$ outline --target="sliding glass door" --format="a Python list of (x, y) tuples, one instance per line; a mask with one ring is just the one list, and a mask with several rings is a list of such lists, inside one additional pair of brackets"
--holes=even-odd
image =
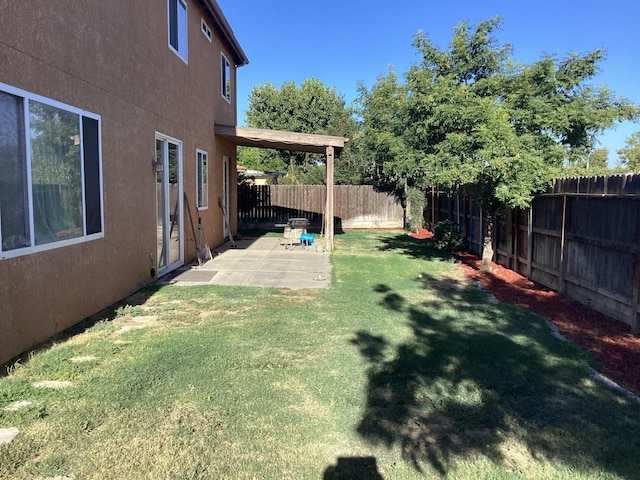
[(183, 209), (182, 160), (182, 145), (181, 141), (156, 133), (156, 212), (157, 234), (157, 255), (158, 275), (160, 276), (183, 265), (183, 222), (182, 213)]

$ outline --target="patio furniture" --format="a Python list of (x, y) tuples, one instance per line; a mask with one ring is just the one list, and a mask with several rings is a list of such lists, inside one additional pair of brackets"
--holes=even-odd
[(301, 235), (307, 233), (307, 229), (309, 225), (309, 220), (306, 218), (290, 218), (286, 224), (277, 224), (274, 226), (284, 228), (283, 238), (281, 242), (287, 248), (293, 249), (294, 246), (301, 243)]

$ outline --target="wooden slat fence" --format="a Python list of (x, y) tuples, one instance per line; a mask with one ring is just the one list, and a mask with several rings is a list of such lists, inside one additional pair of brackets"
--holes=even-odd
[[(239, 185), (238, 190), (238, 224), (240, 228), (272, 226), (277, 223), (286, 223), (289, 218), (303, 217), (308, 219), (315, 228), (321, 227), (326, 200), (326, 187), (321, 185), (304, 185), (298, 186), (276, 185)], [(376, 191), (373, 186), (364, 185), (352, 186), (335, 185), (334, 190), (334, 205), (337, 228), (355, 229), (360, 228), (402, 228), (404, 223), (404, 213), (400, 200), (394, 195), (384, 192)]]
[[(638, 306), (640, 294), (640, 175), (628, 175), (558, 180), (548, 193), (537, 196), (528, 210), (509, 210), (497, 220), (494, 238), (495, 261), (545, 286), (562, 293), (612, 317), (629, 323), (636, 334), (640, 329), (638, 318)], [(457, 222), (470, 250), (480, 253), (486, 229), (486, 219), (475, 202), (462, 196), (449, 197), (434, 190), (428, 195), (425, 213), (427, 224), (431, 227), (440, 220), (449, 219)]]

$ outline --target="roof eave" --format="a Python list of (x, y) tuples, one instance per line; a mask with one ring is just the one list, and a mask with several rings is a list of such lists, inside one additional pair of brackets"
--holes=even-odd
[(248, 58), (242, 48), (225, 16), (219, 6), (216, 0), (202, 0), (204, 4), (208, 9), (214, 20), (216, 28), (220, 30), (228, 42), (232, 50), (238, 61), (236, 66), (239, 67), (249, 64)]

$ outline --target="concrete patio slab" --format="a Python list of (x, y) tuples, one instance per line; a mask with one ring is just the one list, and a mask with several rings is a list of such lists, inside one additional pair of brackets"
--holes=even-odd
[(157, 281), (162, 284), (189, 285), (229, 285), (268, 287), (297, 289), (314, 288), (324, 288), (330, 286), (331, 276), (330, 252), (316, 252), (312, 247), (308, 249), (298, 245), (292, 248), (280, 243), (282, 239), (275, 237), (261, 237), (235, 241), (235, 247), (228, 242), (214, 250), (214, 258), (202, 265), (191, 265), (181, 268)]

